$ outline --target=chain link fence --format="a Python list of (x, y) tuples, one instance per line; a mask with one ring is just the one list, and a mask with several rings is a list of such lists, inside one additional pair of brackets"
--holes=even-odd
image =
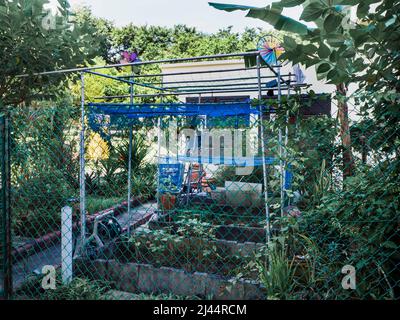
[[(351, 163), (344, 156), (341, 127), (334, 106), (331, 113), (307, 112), (313, 108), (320, 109), (331, 103), (330, 97), (299, 94), (299, 90), (279, 98), (270, 94), (250, 101), (249, 108), (273, 106), (261, 116), (256, 114), (200, 117), (196, 115), (138, 117), (127, 126), (95, 113), (97, 120), (109, 120), (109, 125), (100, 129), (94, 125), (91, 110), (97, 106), (86, 107), (85, 156), (85, 213), (80, 212), (80, 113), (73, 101), (63, 101), (55, 106), (41, 104), (18, 108), (9, 113), (11, 124), (11, 183), (13, 299), (302, 299), (399, 299), (399, 180), (398, 141), (388, 144), (391, 138), (376, 127), (372, 116), (359, 114), (350, 118)], [(73, 221), (63, 218), (62, 211), (68, 215), (70, 207)], [(165, 97), (147, 103), (166, 103)], [(82, 215), (86, 225), (82, 234)], [(114, 103), (127, 101), (119, 98)]]

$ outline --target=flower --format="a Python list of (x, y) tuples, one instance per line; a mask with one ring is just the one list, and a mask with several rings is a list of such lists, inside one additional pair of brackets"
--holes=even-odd
[(123, 51), (121, 54), (121, 59), (122, 57), (121, 63), (131, 63), (139, 61), (137, 52), (133, 52)]

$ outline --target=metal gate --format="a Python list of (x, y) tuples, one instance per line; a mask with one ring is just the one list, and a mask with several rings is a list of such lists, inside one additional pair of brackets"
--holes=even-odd
[(4, 115), (0, 115), (0, 168), (1, 182), (0, 186), (1, 190), (0, 195), (0, 281), (1, 279), (0, 288), (0, 298), (6, 299), (10, 298), (12, 291), (12, 283), (11, 250), (12, 250), (11, 243), (11, 226), (10, 203), (10, 138), (9, 121)]

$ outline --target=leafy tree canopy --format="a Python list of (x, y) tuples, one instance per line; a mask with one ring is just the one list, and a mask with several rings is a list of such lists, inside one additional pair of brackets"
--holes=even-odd
[[(346, 83), (358, 81), (366, 85), (380, 86), (383, 81), (393, 82), (399, 78), (399, 64), (400, 34), (398, 14), (400, 7), (400, 1), (393, 0), (283, 0), (262, 8), (214, 3), (209, 4), (218, 9), (227, 11), (240, 10), (246, 10), (248, 17), (260, 19), (270, 24), (277, 30), (290, 32), (299, 36), (302, 41), (296, 41), (293, 37), (285, 36), (284, 43), (286, 52), (282, 59), (286, 58), (295, 63), (301, 62), (307, 66), (316, 65), (320, 78), (325, 78), (335, 84)], [(300, 20), (307, 22), (314, 22), (318, 28), (309, 28), (303, 23), (282, 15), (283, 8), (296, 6), (303, 5), (303, 9)], [(357, 21), (350, 21), (349, 11), (352, 7), (356, 9)], [(375, 10), (370, 10), (372, 4), (376, 5)]]
[(68, 1), (58, 0), (58, 13), (54, 16), (46, 7), (48, 0), (0, 0), (0, 59), (2, 63), (0, 67), (0, 106), (16, 104), (36, 98), (50, 86), (57, 85), (65, 76), (18, 77), (18, 75), (25, 74), (31, 75), (39, 72), (72, 68), (90, 63), (92, 58), (96, 56), (99, 45), (92, 36), (93, 30), (88, 22), (82, 21), (78, 24), (73, 22), (73, 18), (70, 12)]

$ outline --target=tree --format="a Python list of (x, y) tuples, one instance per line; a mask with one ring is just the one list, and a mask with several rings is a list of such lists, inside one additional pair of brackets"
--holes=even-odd
[[(66, 78), (65, 74), (46, 76), (32, 76), (33, 74), (58, 69), (73, 68), (90, 63), (92, 58), (97, 55), (98, 44), (91, 35), (94, 30), (84, 21), (79, 24), (70, 21), (71, 17), (68, 1), (58, 0), (58, 15), (53, 15), (44, 6), (50, 2), (46, 0), (0, 0), (0, 57), (1, 62), (0, 69), (0, 107), (3, 111), (5, 106), (14, 105), (42, 97), (44, 91), (50, 92), (49, 87), (51, 87), (56, 91), (57, 85)], [(19, 77), (26, 74), (30, 77)]]
[(113, 52), (120, 50), (132, 50), (136, 49), (141, 52), (141, 58), (144, 60), (153, 60), (171, 58), (177, 58), (216, 54), (240, 52), (255, 48), (257, 41), (261, 34), (260, 30), (249, 28), (242, 34), (232, 32), (232, 28), (228, 27), (213, 34), (204, 33), (194, 28), (183, 25), (177, 25), (171, 28), (155, 26), (136, 26), (132, 24), (119, 28), (114, 28), (112, 34)]
[[(96, 57), (94, 65), (102, 65), (106, 63), (118, 63), (119, 53), (123, 50), (138, 50), (140, 54), (140, 59), (144, 61), (190, 57), (204, 55), (241, 52), (254, 49), (263, 30), (248, 28), (241, 34), (233, 32), (231, 27), (224, 28), (213, 34), (203, 33), (195, 28), (184, 25), (177, 25), (171, 28), (156, 26), (138, 26), (131, 24), (121, 27), (117, 27), (110, 21), (92, 16), (89, 8), (81, 8), (76, 13), (76, 21), (80, 24), (86, 22), (95, 30), (92, 35), (101, 46), (99, 53), (102, 59)], [(128, 86), (109, 79), (86, 75), (85, 79), (86, 97), (88, 101), (98, 96), (113, 95), (125, 95), (128, 91)], [(158, 65), (147, 65), (142, 67), (146, 73), (159, 73)], [(75, 99), (80, 99), (80, 83), (70, 85)], [(103, 73), (115, 76), (122, 75), (121, 70), (114, 69), (102, 70)], [(136, 86), (136, 93), (154, 93), (153, 89)]]
[[(344, 178), (353, 174), (353, 157), (351, 151), (351, 143), (348, 116), (347, 95), (347, 87), (350, 82), (358, 82), (363, 90), (372, 86), (381, 89), (387, 85), (386, 80), (394, 82), (398, 81), (398, 57), (394, 53), (398, 48), (400, 34), (397, 15), (399, 8), (399, 1), (393, 0), (385, 1), (373, 0), (283, 0), (263, 8), (258, 8), (246, 6), (209, 3), (215, 8), (227, 11), (240, 10), (248, 11), (247, 16), (265, 21), (272, 25), (275, 29), (294, 33), (301, 37), (300, 43), (288, 35), (283, 39), (286, 52), (282, 58), (291, 60), (294, 64), (300, 62), (308, 67), (315, 65), (320, 78), (326, 79), (337, 86), (338, 110), (341, 127), (341, 136), (343, 148)], [(283, 8), (303, 5), (303, 10), (300, 19), (307, 22), (314, 22), (318, 28), (309, 28), (305, 24), (282, 15)], [(349, 8), (357, 6), (357, 12), (358, 22), (352, 24), (349, 18)], [(370, 6), (374, 3), (379, 3), (374, 13), (370, 12)], [(384, 63), (385, 59), (389, 62), (385, 67)], [(378, 84), (382, 79), (386, 84)]]
[(88, 26), (92, 31), (91, 35), (94, 40), (97, 44), (97, 55), (104, 59), (105, 62), (110, 63), (115, 63), (115, 60), (111, 59), (113, 51), (112, 34), (114, 30), (114, 26), (112, 22), (108, 20), (103, 18), (99, 18), (94, 16), (89, 8), (84, 6), (84, 7), (79, 8), (74, 12), (75, 20), (76, 24), (83, 27)]

